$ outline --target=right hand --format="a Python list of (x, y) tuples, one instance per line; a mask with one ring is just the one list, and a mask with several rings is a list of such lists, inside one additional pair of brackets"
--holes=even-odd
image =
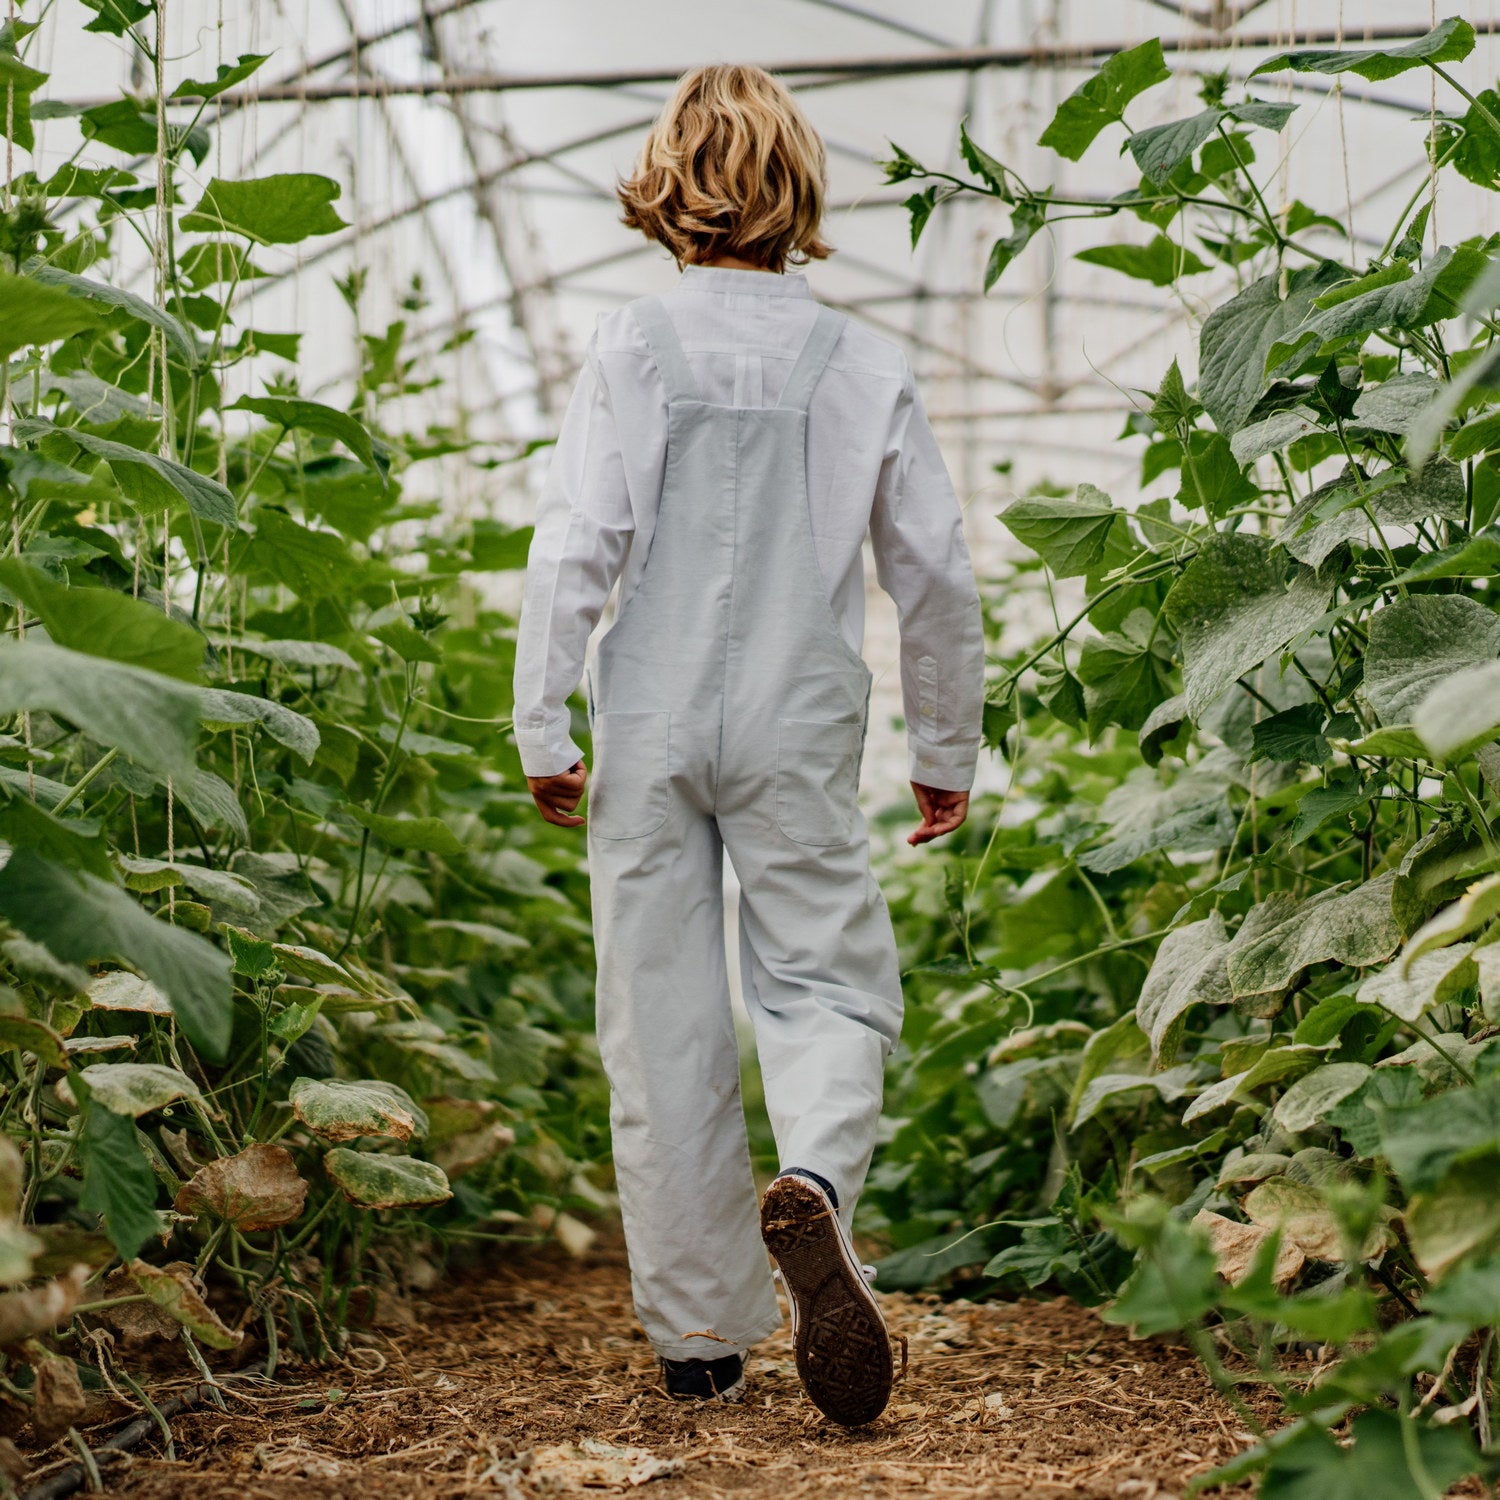
[(583, 816), (573, 815), (584, 793), (588, 773), (584, 762), (580, 760), (566, 771), (545, 777), (527, 777), (528, 788), (543, 818), (550, 823), (563, 827), (575, 827), (585, 824)]
[(969, 792), (943, 789), (912, 782), (912, 788), (923, 820), (920, 826), (908, 836), (907, 842), (914, 846), (925, 843), (954, 831), (966, 821), (970, 796)]

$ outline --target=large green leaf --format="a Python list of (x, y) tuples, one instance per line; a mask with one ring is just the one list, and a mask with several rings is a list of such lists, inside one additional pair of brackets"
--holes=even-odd
[(360, 584), (365, 567), (351, 552), (346, 542), (334, 532), (310, 529), (293, 520), (285, 511), (263, 506), (254, 513), (256, 533), (250, 548), (251, 561), (306, 600), (344, 596)]
[(1478, 968), (1470, 956), (1472, 943), (1461, 943), (1419, 955), (1410, 964), (1395, 962), (1363, 981), (1356, 993), (1357, 1002), (1378, 1006), (1409, 1023), (1417, 1022), (1429, 1010), (1454, 998), (1477, 982)]
[(32, 418), (16, 424), (17, 434), (30, 440), (57, 434), (107, 462), (127, 499), (147, 509), (167, 508), (181, 501), (199, 518), (230, 530), (237, 525), (237, 504), (231, 492), (215, 480), (173, 460), (73, 428), (61, 427), (43, 419)]
[(1449, 18), (1415, 41), (1401, 47), (1352, 50), (1322, 50), (1306, 49), (1279, 54), (1258, 65), (1249, 76), (1253, 77), (1284, 70), (1332, 75), (1351, 71), (1368, 80), (1379, 81), (1396, 76), (1418, 66), (1462, 60), (1472, 51), (1476, 39), (1471, 23), (1459, 18)]
[(36, 263), (28, 267), (28, 273), (39, 283), (62, 290), (86, 305), (125, 312), (138, 320), (162, 331), (169, 347), (186, 367), (195, 368), (201, 360), (194, 336), (179, 320), (163, 309), (136, 295), (50, 265)]
[(155, 672), (41, 642), (0, 643), (0, 715), (39, 710), (65, 718), (101, 744), (117, 747), (142, 764), (167, 775), (187, 777), (193, 770), (194, 745), (199, 713), (195, 689)]
[(1444, 459), (1429, 464), (1420, 474), (1402, 480), (1399, 470), (1386, 470), (1378, 483), (1358, 482), (1349, 470), (1302, 498), (1284, 518), (1278, 540), (1291, 556), (1316, 568), (1340, 545), (1368, 535), (1372, 518), (1381, 527), (1403, 527), (1434, 516), (1459, 523), (1465, 518), (1466, 492), (1463, 474), (1457, 465)]
[(1173, 930), (1164, 937), (1142, 986), (1136, 1009), (1137, 1022), (1150, 1038), (1154, 1058), (1166, 1062), (1174, 1060), (1188, 1010), (1195, 1004), (1224, 1005), (1232, 999), (1225, 962), (1229, 944), (1223, 917), (1216, 911), (1203, 919)]
[(154, 918), (122, 890), (84, 872), (69, 871), (26, 850), (16, 850), (0, 873), (0, 915), (65, 963), (80, 964), (103, 959), (121, 960), (140, 970), (167, 994), (182, 1030), (195, 1047), (217, 1061), (222, 1058), (228, 1045), (232, 1018), (232, 988), (229, 957), (197, 935)]
[(1100, 809), (1099, 818), (1109, 831), (1102, 845), (1078, 856), (1078, 863), (1089, 871), (1110, 874), (1161, 848), (1180, 853), (1202, 853), (1225, 846), (1234, 834), (1235, 820), (1226, 796), (1228, 780), (1222, 768), (1201, 763), (1180, 773), (1166, 786), (1152, 769), (1136, 768), (1123, 783), (1110, 792)]
[(368, 812), (360, 808), (349, 808), (350, 816), (391, 848), (434, 853), (451, 856), (465, 854), (467, 847), (442, 820), (434, 817), (398, 817)]
[(331, 233), (349, 227), (330, 206), (342, 194), (339, 184), (326, 176), (308, 173), (291, 173), (238, 181), (212, 178), (196, 207), (181, 219), (183, 230), (241, 235), (262, 244), (294, 244), (313, 236)]
[(123, 38), (127, 30), (151, 16), (153, 7), (147, 0), (81, 0), (86, 8), (96, 12), (96, 18), (84, 27), (84, 31), (109, 34)]
[(98, 1104), (87, 1103), (78, 1139), (78, 1155), (84, 1178), (78, 1205), (86, 1212), (101, 1215), (108, 1238), (124, 1258), (134, 1257), (143, 1245), (161, 1230), (155, 1207), (158, 1183), (139, 1141), (134, 1120)]
[(1289, 576), (1272, 543), (1258, 536), (1216, 533), (1209, 535), (1167, 596), (1163, 610), (1178, 632), (1184, 652), (1183, 687), (1189, 712), (1196, 722), (1226, 689), (1323, 618), (1334, 585), (1307, 568), (1295, 568)]
[(1454, 1162), (1500, 1149), (1500, 1079), (1492, 1078), (1475, 1086), (1451, 1090), (1406, 1107), (1376, 1106), (1381, 1151), (1408, 1194), (1432, 1190)]
[(325, 1170), (347, 1199), (358, 1206), (373, 1209), (426, 1206), (443, 1202), (452, 1197), (452, 1190), (442, 1169), (432, 1163), (409, 1157), (361, 1152), (338, 1146), (327, 1153), (324, 1159)]
[(231, 410), (247, 410), (286, 430), (298, 429), (334, 439), (344, 444), (367, 468), (383, 473), (385, 466), (379, 462), (368, 430), (357, 420), (346, 412), (309, 400), (287, 397), (256, 397), (244, 396), (227, 408)]
[(1394, 871), (1351, 887), (1335, 886), (1302, 901), (1272, 898), (1264, 906), (1269, 925), (1247, 939), (1242, 929), (1226, 957), (1230, 986), (1237, 1002), (1284, 995), (1298, 975), (1314, 964), (1332, 961), (1351, 967), (1366, 967), (1387, 960), (1395, 951), (1402, 934), (1390, 907)]
[(72, 868), (85, 869), (101, 878), (113, 879), (107, 841), (100, 837), (97, 824), (57, 819), (38, 802), (26, 796), (21, 788), (0, 796), (0, 837), (15, 847), (27, 848), (52, 861)]
[(1018, 498), (1000, 514), (1000, 519), (1019, 541), (1038, 554), (1059, 579), (1085, 575), (1102, 559), (1116, 523), (1123, 525), (1124, 515), (1104, 493), (1090, 484), (1081, 484), (1074, 498), (1039, 495)]
[(214, 98), (250, 77), (268, 59), (269, 55), (241, 54), (235, 64), (219, 63), (213, 80), (185, 80), (173, 89), (169, 97), (173, 99), (193, 98), (206, 100)]
[(1152, 39), (1115, 54), (1061, 104), (1038, 143), (1076, 162), (1103, 129), (1111, 123), (1123, 122), (1123, 108), (1142, 92), (1170, 78), (1159, 39)]
[(275, 739), (310, 763), (320, 744), (319, 731), (311, 720), (275, 701), (253, 695), (215, 688), (200, 689), (201, 720), (205, 727), (215, 728), (258, 723)]
[(1278, 132), (1282, 131), (1297, 105), (1248, 101), (1236, 106), (1208, 108), (1192, 116), (1142, 130), (1131, 136), (1127, 144), (1143, 176), (1160, 186), (1206, 141), (1215, 134), (1221, 122), (1229, 119), (1264, 126)]
[(1500, 737), (1500, 662), (1492, 661), (1455, 672), (1438, 682), (1418, 702), (1412, 714), (1413, 728), (1434, 758), (1452, 763)]
[(1293, 1133), (1305, 1131), (1322, 1122), (1335, 1107), (1364, 1084), (1371, 1074), (1371, 1069), (1362, 1062), (1327, 1063), (1310, 1071), (1292, 1083), (1275, 1106), (1272, 1118), (1281, 1129)]
[(1421, 594), (1398, 600), (1373, 614), (1368, 623), (1369, 638), (1365, 660), (1364, 694), (1384, 725), (1412, 723), (1419, 704), (1440, 681), (1463, 669), (1493, 662), (1500, 654), (1500, 616), (1475, 600), (1461, 595)]
[(7, 360), (18, 351), (30, 345), (54, 343), (99, 323), (99, 315), (95, 309), (64, 291), (46, 285), (31, 277), (0, 270), (0, 360)]
[(1231, 438), (1245, 422), (1268, 383), (1267, 356), (1272, 346), (1289, 330), (1299, 325), (1311, 310), (1314, 298), (1345, 273), (1339, 266), (1326, 262), (1290, 273), (1286, 279), (1286, 296), (1281, 295), (1281, 276), (1273, 273), (1255, 282), (1238, 295), (1214, 310), (1203, 324), (1200, 336), (1199, 398), (1221, 433)]
[(1404, 1215), (1415, 1257), (1422, 1270), (1434, 1281), (1469, 1259), (1500, 1253), (1500, 1195), (1495, 1192), (1495, 1183), (1500, 1180), (1500, 1136), (1495, 1136), (1490, 1147), (1456, 1160), (1432, 1188), (1414, 1195)]
[(39, 616), (53, 642), (62, 647), (136, 666), (188, 681), (197, 680), (205, 649), (205, 640), (197, 631), (150, 605), (110, 588), (65, 587), (20, 558), (0, 558), (0, 583)]

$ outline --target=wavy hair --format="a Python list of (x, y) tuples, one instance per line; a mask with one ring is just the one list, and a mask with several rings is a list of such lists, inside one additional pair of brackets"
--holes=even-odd
[(833, 248), (820, 237), (826, 182), (825, 145), (785, 87), (762, 69), (748, 65), (716, 64), (686, 73), (644, 143), (634, 175), (616, 185), (625, 224), (666, 246), (680, 266), (730, 255), (779, 272), (788, 265), (826, 258)]

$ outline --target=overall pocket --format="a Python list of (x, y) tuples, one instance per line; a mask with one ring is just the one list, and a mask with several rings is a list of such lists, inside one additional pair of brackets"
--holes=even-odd
[(614, 712), (596, 711), (593, 724), (594, 774), (590, 789), (588, 816), (592, 833), (600, 839), (628, 839), (642, 837), (658, 829), (666, 820), (668, 809), (669, 714), (665, 711)]
[(779, 723), (776, 781), (776, 817), (782, 832), (797, 844), (827, 846), (848, 843), (853, 831), (864, 732), (860, 722), (781, 719)]

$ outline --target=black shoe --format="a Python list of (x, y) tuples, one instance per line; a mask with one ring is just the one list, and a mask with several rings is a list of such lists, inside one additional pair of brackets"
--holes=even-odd
[(827, 1193), (801, 1172), (781, 1174), (768, 1188), (762, 1203), (762, 1235), (777, 1264), (792, 1305), (796, 1367), (807, 1395), (825, 1416), (847, 1427), (865, 1424), (879, 1416), (888, 1402), (895, 1375), (889, 1335), (882, 1316)]
[(742, 1356), (730, 1355), (715, 1360), (691, 1359), (676, 1361), (663, 1359), (661, 1363), (668, 1395), (677, 1400), (709, 1400), (725, 1402), (737, 1402), (744, 1398), (745, 1388)]

